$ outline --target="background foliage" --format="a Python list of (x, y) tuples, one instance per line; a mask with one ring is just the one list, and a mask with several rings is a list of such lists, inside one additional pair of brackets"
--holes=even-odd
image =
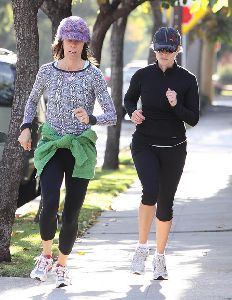
[[(128, 23), (125, 38), (124, 61), (125, 64), (134, 59), (147, 59), (151, 37), (152, 20), (150, 10), (150, 5), (148, 1), (131, 13), (128, 19)], [(15, 51), (16, 47), (15, 42), (15, 35), (13, 25), (13, 18), (11, 4), (6, 0), (1, 0), (0, 5), (0, 47)], [(51, 22), (44, 13), (40, 10), (38, 14), (38, 23), (40, 38), (40, 65), (48, 62), (52, 60), (51, 49), (52, 40), (51, 39)], [(88, 21), (91, 32), (97, 15), (98, 7), (97, 1), (88, 1), (90, 0), (80, 1), (75, 0), (73, 3), (72, 9), (73, 15), (77, 15), (82, 17)], [(108, 30), (103, 47), (101, 67), (102, 70), (110, 66), (110, 54), (109, 56), (110, 38), (111, 30)]]

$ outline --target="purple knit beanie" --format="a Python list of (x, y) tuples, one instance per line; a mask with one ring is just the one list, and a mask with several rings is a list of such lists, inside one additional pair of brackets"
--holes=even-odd
[(88, 26), (84, 20), (80, 17), (76, 16), (69, 16), (71, 17), (64, 18), (60, 23), (57, 30), (56, 37), (58, 40), (62, 40), (62, 41), (67, 39), (72, 40), (76, 40), (88, 43), (90, 40), (90, 34)]

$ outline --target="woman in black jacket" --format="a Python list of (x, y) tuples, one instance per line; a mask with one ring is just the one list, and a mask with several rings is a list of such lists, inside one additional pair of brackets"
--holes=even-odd
[[(125, 107), (131, 119), (137, 126), (133, 135), (131, 147), (132, 155), (137, 172), (142, 185), (142, 197), (139, 209), (139, 239), (132, 262), (131, 269), (132, 273), (141, 274), (145, 271), (145, 261), (149, 253), (147, 241), (154, 215), (156, 215), (156, 252), (153, 260), (154, 268), (154, 279), (167, 279), (168, 275), (164, 255), (173, 216), (173, 201), (181, 177), (185, 162), (187, 142), (185, 132), (185, 123), (194, 126), (199, 122), (199, 97), (197, 80), (193, 74), (176, 63), (175, 58), (181, 50), (181, 38), (178, 31), (170, 27), (162, 27), (155, 33), (152, 47), (156, 55), (157, 62), (137, 71), (132, 77), (129, 88), (124, 98)], [(137, 103), (141, 97), (142, 109), (137, 109)]]

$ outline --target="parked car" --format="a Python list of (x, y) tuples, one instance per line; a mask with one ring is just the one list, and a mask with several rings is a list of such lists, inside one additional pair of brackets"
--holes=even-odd
[[(147, 60), (134, 60), (126, 65), (123, 69), (123, 99), (129, 87), (130, 81), (135, 72), (144, 67), (147, 66)], [(123, 104), (124, 116), (126, 120), (129, 120), (129, 116), (126, 113), (126, 111), (124, 107), (124, 102)], [(138, 106), (138, 108), (141, 104), (139, 99)]]
[(222, 84), (219, 80), (219, 78), (218, 74), (213, 74), (212, 79), (213, 87), (216, 95), (220, 95), (223, 89), (223, 85)]
[(131, 78), (134, 74), (135, 72), (144, 67), (147, 66), (147, 60), (134, 60), (132, 61), (126, 65), (125, 66), (123, 69), (123, 98), (127, 90), (128, 90)]
[[(122, 95), (123, 99), (129, 87), (130, 82), (131, 78), (137, 70), (146, 66), (147, 66), (147, 60), (134, 60), (127, 64), (126, 64), (124, 68), (123, 69), (123, 84)], [(105, 68), (104, 77), (107, 82), (109, 89), (109, 93), (110, 91), (111, 82), (110, 84), (111, 78), (111, 68), (109, 67)], [(126, 116), (126, 112), (124, 108), (124, 103), (122, 103), (124, 112), (124, 116)], [(128, 119), (128, 117), (125, 118)]]
[[(223, 93), (225, 95), (231, 95), (232, 91), (232, 67), (228, 66), (227, 70), (225, 67), (224, 71), (225, 69), (223, 76), (221, 73), (220, 75), (216, 73), (217, 74), (213, 74), (212, 78), (212, 82), (214, 90), (216, 95), (219, 95)], [(230, 71), (227, 71), (228, 70)]]
[[(14, 94), (15, 83), (16, 75), (16, 61), (17, 59), (16, 54), (6, 49), (0, 48), (0, 160), (1, 162), (4, 147), (7, 137), (10, 122), (11, 114), (11, 110)], [(40, 194), (40, 188), (39, 184), (38, 179), (35, 178), (35, 170), (33, 162), (33, 150), (31, 151), (24, 151), (24, 166), (23, 177), (20, 184), (18, 200), (17, 206), (19, 207), (28, 202), (32, 200)], [(34, 128), (38, 127), (39, 123), (43, 121), (45, 113), (43, 101), (42, 100), (38, 108), (38, 113), (33, 124)], [(35, 136), (32, 137), (35, 145), (36, 141)]]
[(111, 81), (111, 69), (112, 68), (109, 67), (105, 68), (104, 73), (104, 78), (107, 83), (108, 87), (110, 87)]
[(11, 106), (12, 104), (14, 93), (14, 86), (16, 73), (15, 69), (16, 59), (16, 55), (12, 52), (8, 50), (0, 48), (0, 104), (6, 106)]

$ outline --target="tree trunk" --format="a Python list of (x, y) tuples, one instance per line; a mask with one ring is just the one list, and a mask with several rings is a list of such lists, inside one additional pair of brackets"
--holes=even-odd
[(207, 41), (209, 40), (204, 40), (203, 42), (201, 64), (201, 74), (200, 79), (201, 77), (200, 85), (201, 103), (204, 107), (205, 104), (212, 104), (213, 94), (212, 80), (214, 61), (215, 58), (214, 43)]
[[(153, 1), (150, 3), (153, 17), (153, 24), (152, 35), (151, 42), (153, 41), (153, 37), (155, 33), (160, 27), (164, 26), (162, 19), (161, 2), (159, 1)], [(148, 59), (148, 64), (154, 63), (156, 59), (154, 51), (151, 49), (150, 48)]]
[(118, 169), (119, 165), (119, 161), (118, 157), (119, 153), (119, 148), (122, 118), (123, 114), (122, 99), (123, 73), (123, 61), (124, 37), (127, 21), (127, 17), (123, 17), (114, 22), (112, 30), (111, 39), (111, 80), (112, 84), (111, 89), (111, 95), (114, 102), (117, 114), (117, 124), (113, 126), (107, 127), (107, 140), (104, 161), (103, 165), (103, 169)]
[(60, 22), (62, 19), (68, 17), (72, 15), (72, 0), (45, 0), (42, 6), (41, 5), (41, 10), (46, 14), (51, 21), (52, 23), (52, 40), (54, 40), (55, 35)]
[(30, 92), (38, 70), (39, 58), (39, 48), (38, 50), (39, 41), (37, 23), (38, 1), (22, 0), (12, 0), (12, 4), (14, 17), (14, 24), (16, 35), (17, 61), (16, 72), (16, 84), (8, 136), (0, 165), (0, 227), (0, 262), (5, 261), (11, 261), (11, 255), (9, 249), (12, 229), (17, 203), (18, 191), (23, 169), (23, 151), (20, 147), (17, 139), (19, 135), (19, 128), (22, 120), (25, 104)]
[(105, 36), (107, 32), (114, 20), (108, 16), (107, 19), (100, 15), (99, 14), (94, 25), (93, 30), (90, 46), (94, 56), (100, 65), (101, 59), (101, 53)]

